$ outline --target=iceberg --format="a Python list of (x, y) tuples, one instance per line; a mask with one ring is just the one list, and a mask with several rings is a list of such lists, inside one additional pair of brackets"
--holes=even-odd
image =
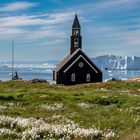
[(126, 56), (122, 57), (122, 56), (109, 55), (105, 55), (103, 56), (99, 56), (92, 59), (93, 62), (100, 68), (114, 69), (129, 70), (140, 70), (140, 57), (132, 56), (133, 57)]

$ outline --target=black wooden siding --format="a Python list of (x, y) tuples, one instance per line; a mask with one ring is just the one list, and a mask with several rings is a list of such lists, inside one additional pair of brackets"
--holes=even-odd
[[(102, 82), (102, 72), (98, 69), (96, 65), (95, 66), (91, 60), (81, 51), (83, 50), (79, 50), (63, 67), (55, 74), (57, 74), (56, 79), (56, 83), (59, 84), (71, 85), (76, 84), (87, 83), (86, 78), (87, 73), (89, 73), (91, 76), (91, 81), (89, 82)], [(84, 57), (88, 62), (88, 63), (86, 62), (82, 57), (78, 59), (72, 67), (64, 73), (65, 70), (77, 59), (80, 55)], [(75, 73), (76, 77), (76, 81), (75, 82), (71, 82), (71, 74), (74, 73)], [(78, 66), (79, 62), (83, 62), (84, 66), (85, 67), (81, 68)], [(88, 64), (89, 62), (91, 66), (92, 65), (98, 73), (96, 73)]]

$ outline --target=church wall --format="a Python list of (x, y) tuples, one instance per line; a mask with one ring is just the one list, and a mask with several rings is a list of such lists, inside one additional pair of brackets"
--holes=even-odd
[[(64, 73), (64, 69), (65, 71), (66, 69), (79, 55), (75, 57), (72, 60), (60, 70), (58, 75), (57, 76), (57, 84), (62, 84), (69, 85), (73, 84), (88, 83), (86, 80), (86, 75), (89, 73), (91, 75), (91, 79), (90, 82), (102, 82), (102, 74), (99, 70), (97, 74), (95, 71), (88, 65), (90, 64), (87, 64), (83, 58), (81, 58), (68, 70)], [(77, 81), (76, 79), (76, 82), (71, 82), (71, 74), (74, 73), (75, 73)], [(79, 67), (79, 63), (81, 62), (85, 65), (81, 68)]]
[[(66, 73), (66, 80), (67, 78), (66, 83), (68, 85), (77, 84), (93, 82), (102, 82), (102, 76), (100, 72), (98, 73), (97, 73), (94, 71), (93, 70), (82, 58), (78, 60)], [(71, 76), (73, 72), (75, 75), (75, 77), (76, 81), (74, 82), (71, 81)], [(91, 75), (90, 79), (91, 77), (90, 81), (87, 82), (86, 78), (87, 74), (90, 74)], [(81, 67), (80, 69), (79, 64), (81, 61), (84, 65), (82, 69)]]

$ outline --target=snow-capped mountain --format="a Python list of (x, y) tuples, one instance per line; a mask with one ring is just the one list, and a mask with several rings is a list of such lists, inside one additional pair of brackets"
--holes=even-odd
[(130, 57), (126, 56), (124, 57), (120, 56), (108, 55), (103, 55), (105, 56), (100, 56), (92, 59), (95, 64), (99, 67), (101, 68), (114, 69), (125, 69), (136, 70), (140, 70), (140, 57), (135, 57), (137, 56)]

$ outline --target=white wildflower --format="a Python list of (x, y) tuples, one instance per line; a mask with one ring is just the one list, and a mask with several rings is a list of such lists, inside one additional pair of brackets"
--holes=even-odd
[(140, 97), (140, 94), (136, 94), (132, 93), (128, 90), (124, 91), (122, 91), (121, 90), (120, 95), (124, 95), (132, 97)]
[(93, 107), (95, 105), (88, 103), (83, 102), (78, 104), (77, 105), (77, 106), (83, 108), (84, 109), (88, 109)]
[[(87, 128), (87, 129), (79, 127), (80, 126), (73, 121), (68, 119), (65, 120), (65, 123), (59, 124), (51, 124), (47, 123), (42, 119), (30, 118), (14, 117), (6, 116), (2, 115), (4, 116), (0, 116), (0, 125), (4, 127), (10, 126), (10, 129), (14, 129), (15, 126), (20, 128), (24, 128), (23, 131), (20, 136), (22, 140), (31, 139), (37, 139), (41, 138), (40, 135), (41, 133), (45, 132), (47, 139), (52, 139), (57, 136), (58, 137), (60, 137), (60, 139), (65, 139), (69, 140), (70, 139), (74, 136), (75, 137), (82, 137), (80, 138), (87, 137), (96, 137), (100, 138), (104, 136), (105, 137), (112, 137), (116, 135), (111, 131), (110, 133), (106, 133), (99, 129), (95, 128)], [(12, 131), (5, 130), (6, 132), (7, 133), (12, 133)], [(4, 130), (1, 130), (2, 133)]]
[(0, 105), (0, 110), (8, 110), (8, 107), (3, 105)]
[(40, 106), (42, 109), (49, 110), (59, 110), (64, 108), (64, 107), (63, 103), (55, 103), (50, 105), (48, 104), (43, 104)]
[(103, 99), (108, 99), (110, 97), (106, 96), (102, 96)]
[(14, 106), (16, 105), (12, 102), (7, 103), (8, 106)]
[(107, 131), (109, 132), (104, 133), (104, 137), (109, 138), (115, 137), (115, 133), (111, 130)]
[(10, 134), (14, 132), (10, 130), (5, 128), (0, 128), (0, 134)]
[(54, 115), (53, 114), (52, 119), (60, 119), (65, 117), (61, 115), (60, 115)]

